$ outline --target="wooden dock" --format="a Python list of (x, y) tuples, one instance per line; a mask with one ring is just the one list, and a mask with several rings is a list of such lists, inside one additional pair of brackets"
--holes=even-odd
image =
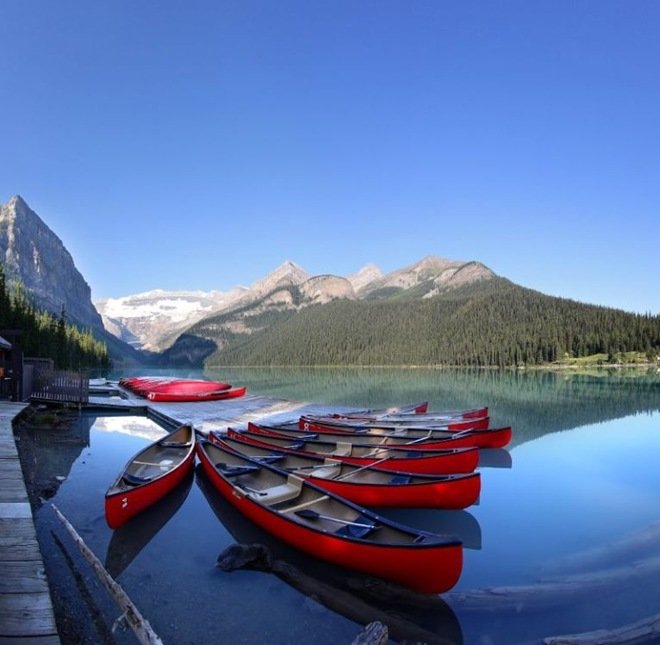
[(240, 427), (245, 425), (250, 421), (275, 421), (295, 420), (302, 414), (322, 414), (335, 410), (337, 406), (325, 406), (314, 403), (293, 401), (249, 394), (239, 398), (216, 401), (208, 401), (185, 403), (156, 403), (136, 395), (115, 385), (116, 392), (121, 394), (122, 398), (117, 397), (97, 396), (91, 390), (87, 407), (145, 414), (173, 426), (189, 422), (198, 430), (205, 434), (213, 430), (224, 430), (229, 426)]
[(37, 645), (55, 645), (60, 643), (52, 603), (37, 539), (34, 523), (12, 429), (12, 422), (29, 404), (0, 401), (0, 642), (28, 642)]

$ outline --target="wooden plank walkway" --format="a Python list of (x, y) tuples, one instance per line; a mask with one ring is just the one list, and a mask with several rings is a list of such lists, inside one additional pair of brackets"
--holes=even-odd
[(302, 414), (310, 413), (319, 414), (336, 410), (336, 406), (326, 406), (315, 403), (293, 401), (249, 394), (239, 398), (216, 401), (208, 401), (184, 403), (155, 403), (140, 397), (122, 388), (117, 387), (123, 398), (115, 398), (90, 396), (88, 407), (145, 413), (151, 416), (174, 425), (190, 422), (196, 429), (205, 434), (213, 430), (224, 430), (229, 426), (240, 427), (245, 425), (250, 421), (268, 420), (274, 422), (278, 421), (295, 420)]
[(33, 643), (37, 645), (56, 645), (60, 643), (42, 558), (36, 536), (36, 532), (12, 429), (12, 421), (28, 404), (0, 401), (0, 643), (18, 642)]

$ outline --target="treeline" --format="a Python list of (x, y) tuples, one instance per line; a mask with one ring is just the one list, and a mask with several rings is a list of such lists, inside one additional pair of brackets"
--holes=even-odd
[(106, 345), (94, 338), (90, 330), (82, 330), (66, 321), (66, 313), (63, 308), (59, 316), (35, 308), (29, 300), (21, 283), (15, 283), (10, 290), (5, 277), (4, 267), (0, 262), (0, 329), (16, 329), (22, 332), (18, 341), (25, 355), (33, 357), (52, 358), (58, 369), (72, 369), (82, 367), (96, 367), (105, 368), (110, 366), (110, 359)]
[(262, 331), (235, 337), (228, 343), (217, 343), (220, 349), (207, 359), (207, 365), (446, 365), (468, 367), (537, 365), (603, 353), (612, 361), (619, 352), (640, 351), (653, 360), (660, 354), (660, 316), (640, 315), (549, 296), (515, 285), (504, 279), (495, 279), (481, 285), (426, 299), (363, 301), (340, 300), (307, 308)]

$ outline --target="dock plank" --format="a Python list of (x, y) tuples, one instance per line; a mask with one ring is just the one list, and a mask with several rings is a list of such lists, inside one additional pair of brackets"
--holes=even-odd
[(0, 594), (0, 636), (32, 636), (57, 635), (57, 630), (50, 596), (48, 592), (39, 593), (11, 593)]
[(30, 636), (29, 639), (18, 636), (0, 636), (0, 645), (60, 645), (60, 637), (56, 634), (48, 634), (44, 636)]
[(33, 560), (31, 561), (0, 561), (0, 594), (33, 593), (40, 593), (47, 592), (48, 588), (43, 565), (40, 560)]
[(27, 501), (22, 503), (16, 502), (0, 502), (0, 519), (12, 519), (27, 518), (32, 519), (32, 514), (30, 505)]
[(40, 560), (41, 555), (38, 543), (36, 539), (24, 538), (15, 538), (0, 536), (0, 553), (1, 551), (0, 561), (4, 562), (11, 561), (25, 561)]
[(51, 635), (31, 636), (29, 639), (20, 637), (0, 636), (0, 645), (60, 645), (60, 640), (58, 635)]

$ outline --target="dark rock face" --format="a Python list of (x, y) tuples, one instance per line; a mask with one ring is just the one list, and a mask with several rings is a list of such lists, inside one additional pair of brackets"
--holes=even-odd
[(103, 330), (103, 323), (91, 300), (91, 289), (75, 266), (74, 261), (62, 242), (20, 196), (15, 196), (0, 208), (0, 259), (4, 264), (9, 281), (18, 280), (29, 290), (36, 305), (59, 315), (64, 305), (68, 320), (93, 329)]

